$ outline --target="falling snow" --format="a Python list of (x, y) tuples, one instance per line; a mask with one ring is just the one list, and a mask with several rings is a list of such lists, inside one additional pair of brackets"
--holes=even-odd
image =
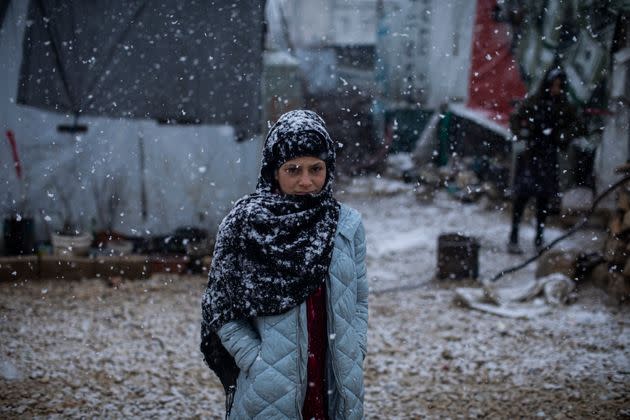
[[(477, 236), (481, 244), (481, 277), (486, 277), (521, 260), (503, 251), (509, 225), (508, 214), (480, 205), (463, 206), (442, 194), (430, 205), (418, 205), (412, 186), (384, 180), (340, 185), (338, 198), (362, 211), (368, 240), (368, 273), (371, 292), (365, 402), (367, 418), (382, 418), (382, 413), (393, 419), (436, 417), (519, 417), (524, 412), (545, 412), (545, 416), (610, 417), (628, 407), (630, 319), (627, 309), (609, 305), (603, 292), (589, 287), (579, 290), (577, 303), (555, 308), (547, 316), (528, 320), (514, 320), (465, 309), (453, 303), (453, 287), (462, 283), (455, 281), (433, 282), (436, 253), (436, 235), (444, 228)], [(207, 279), (202, 277), (157, 276), (149, 280), (124, 282), (117, 290), (96, 279), (77, 282), (43, 281), (0, 285), (0, 305), (3, 326), (0, 331), (1, 416), (30, 415), (73, 417), (96, 412), (103, 416), (220, 418), (223, 408), (223, 389), (201, 360), (198, 345), (200, 319), (199, 300)], [(594, 232), (587, 232), (562, 246), (570, 248), (592, 243)], [(503, 281), (514, 284), (533, 275), (533, 266)], [(382, 292), (387, 289), (410, 285), (419, 287), (397, 292)], [(526, 225), (523, 233), (529, 241), (534, 235), (533, 226)], [(562, 233), (558, 229), (550, 229), (551, 237)]]

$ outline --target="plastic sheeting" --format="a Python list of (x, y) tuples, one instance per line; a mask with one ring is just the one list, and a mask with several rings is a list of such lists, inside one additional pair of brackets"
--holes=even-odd
[(267, 0), (267, 20), (269, 24), (267, 42), (268, 48), (281, 50), (299, 48), (305, 49), (336, 46), (374, 45), (376, 34), (376, 0)]
[[(259, 163), (260, 138), (243, 142), (235, 142), (233, 129), (228, 126), (166, 126), (150, 121), (98, 118), (85, 118), (80, 121), (89, 127), (88, 132), (80, 136), (58, 133), (55, 127), (64, 120), (55, 114), (34, 110), (24, 110), (18, 113), (25, 124), (17, 127), (16, 136), (24, 173), (25, 208), (17, 208), (11, 203), (20, 193), (7, 140), (0, 141), (0, 176), (3, 193), (0, 197), (0, 214), (10, 214), (17, 211), (23, 215), (35, 216), (39, 237), (46, 237), (49, 233), (62, 227), (66, 220), (88, 230), (110, 227), (127, 234), (166, 234), (178, 227), (192, 225), (214, 231), (235, 200), (254, 189)], [(119, 205), (101, 221), (100, 213), (112, 193), (121, 198)]]
[[(539, 317), (551, 311), (553, 307), (569, 303), (574, 300), (575, 282), (564, 275), (559, 273), (554, 273), (548, 276), (537, 279), (529, 279), (524, 283), (517, 286), (503, 286), (484, 284), (482, 288), (455, 288), (455, 301), (473, 309), (503, 317), (527, 319)], [(544, 298), (544, 302), (536, 299), (540, 296)]]
[[(597, 150), (594, 164), (596, 175), (596, 191), (603, 191), (619, 179), (621, 175), (614, 170), (627, 162), (630, 157), (630, 41), (626, 40), (626, 47), (614, 53), (613, 67), (611, 77), (609, 104), (609, 110), (611, 114), (606, 117), (602, 141)], [(611, 209), (615, 207), (614, 197), (611, 195), (604, 200), (603, 205)]]
[(470, 67), (471, 41), (475, 11), (475, 1), (465, 0), (423, 0), (419, 1), (403, 0), (383, 0), (377, 24), (377, 63), (375, 71), (379, 97), (387, 104), (405, 103), (418, 104), (424, 108), (433, 109), (453, 99), (465, 100), (468, 95), (468, 71)]
[[(606, 118), (605, 123), (602, 141), (597, 150), (594, 165), (597, 176), (596, 187), (597, 191), (603, 191), (619, 179), (621, 174), (616, 173), (615, 169), (620, 166), (626, 163), (630, 154), (629, 146), (630, 140), (630, 107), (622, 102), (618, 101), (612, 101), (610, 109), (614, 116)], [(603, 201), (602, 206), (613, 209), (616, 205), (612, 194)]]
[(52, 111), (65, 112), (75, 115), (96, 115), (114, 117), (149, 118), (209, 124), (227, 124), (235, 126), (239, 134), (248, 135), (259, 132), (259, 116), (260, 75), (262, 70), (263, 26), (263, 1), (253, 0), (234, 2), (180, 2), (176, 0), (153, 2), (147, 0), (91, 2), (65, 0), (49, 1), (32, 0), (29, 4), (28, 15), (29, 24), (24, 38), (23, 57), (19, 83), (18, 102)]
[(525, 95), (526, 89), (520, 75), (510, 49), (511, 43), (510, 27), (506, 24), (497, 22), (492, 14), (497, 0), (477, 0), (477, 7), (472, 49), (468, 107), (475, 109), (485, 111), (490, 119), (503, 126), (507, 126), (509, 121), (509, 115), (512, 111), (514, 102)]
[(629, 5), (628, 0), (612, 1), (575, 0), (571, 1), (559, 0), (507, 0), (501, 2), (507, 20), (511, 20), (513, 24), (513, 45), (522, 76), (527, 83), (530, 91), (535, 91), (545, 73), (554, 65), (561, 65), (567, 73), (571, 96), (576, 101), (582, 104), (605, 104), (604, 89), (597, 89), (605, 80), (610, 63), (609, 55), (618, 13)]
[[(57, 131), (57, 125), (72, 123), (72, 117), (16, 104), (17, 83), (22, 52), (20, 42), (26, 26), (26, 3), (13, 1), (7, 8), (5, 23), (0, 31), (0, 168), (0, 215), (20, 214), (34, 216), (38, 239), (46, 239), (51, 232), (61, 228), (65, 217), (87, 230), (104, 228), (106, 224), (123, 233), (133, 235), (166, 234), (183, 225), (193, 225), (213, 231), (235, 200), (254, 189), (260, 162), (261, 138), (257, 137), (237, 144), (233, 127), (214, 125), (162, 125), (150, 120), (96, 117), (81, 117), (79, 123), (87, 125), (88, 131), (79, 137)], [(23, 171), (24, 183), (20, 183), (16, 176), (10, 146), (5, 135), (6, 129), (14, 132)], [(122, 198), (115, 211), (105, 215), (98, 211), (113, 190)], [(69, 199), (70, 210), (62, 203)], [(20, 206), (22, 192), (26, 203)]]

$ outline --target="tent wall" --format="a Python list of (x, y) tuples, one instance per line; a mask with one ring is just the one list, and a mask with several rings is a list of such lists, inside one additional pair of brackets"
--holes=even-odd
[(318, 48), (331, 46), (366, 45), (374, 45), (376, 37), (376, 0), (267, 0), (267, 8), (268, 30), (267, 47), (272, 49), (301, 48)]
[[(630, 160), (630, 38), (626, 42), (626, 46), (613, 55), (613, 61), (610, 90), (609, 107), (611, 114), (606, 118), (602, 140), (597, 152), (595, 164), (597, 190), (602, 191), (619, 179), (620, 175), (614, 171), (619, 166), (626, 163)], [(614, 200), (610, 199), (604, 204), (612, 208), (614, 204)]]
[(581, 105), (596, 106), (605, 106), (606, 98), (605, 82), (610, 64), (610, 52), (615, 26), (616, 17), (620, 10), (630, 4), (627, 0), (570, 0), (506, 0), (498, 3), (506, 20), (512, 22), (513, 46), (521, 73), (528, 86), (529, 91), (535, 91), (543, 76), (553, 65), (560, 65), (566, 71), (570, 93), (573, 100)]
[(374, 88), (374, 48), (376, 37), (376, 0), (300, 0), (296, 1), (278, 0), (269, 0), (266, 5), (266, 15), (267, 27), (266, 48), (271, 51), (280, 51), (289, 53), (297, 59), (307, 92), (318, 96), (332, 94), (335, 89), (350, 85), (365, 93), (372, 93)]
[(17, 102), (53, 111), (85, 115), (182, 121), (206, 124), (230, 124), (244, 137), (258, 133), (260, 125), (259, 99), (263, 41), (264, 2), (260, 0), (197, 2), (180, 2), (176, 0), (162, 0), (158, 2), (143, 0), (88, 2), (68, 0), (44, 1), (31, 0), (28, 9), (29, 24), (25, 32)]
[(466, 99), (470, 64), (471, 42), (476, 2), (464, 0), (450, 0), (446, 1), (430, 0), (417, 1), (403, 0), (383, 0), (378, 20), (376, 78), (380, 98), (386, 103), (408, 102), (419, 103), (422, 107), (432, 109), (453, 98)]
[(433, 1), (431, 33), (428, 73), (429, 82), (426, 107), (433, 109), (446, 102), (463, 100), (467, 99), (467, 89), (470, 79), (469, 73), (472, 50), (471, 40), (473, 35), (476, 1), (449, 0), (451, 1)]
[[(57, 125), (72, 123), (72, 117), (19, 105), (15, 102), (26, 11), (25, 2), (10, 2), (0, 36), (0, 124), (2, 131), (0, 142), (0, 214), (6, 216), (17, 211), (34, 215), (39, 239), (45, 239), (48, 233), (61, 227), (66, 212), (62, 203), (65, 197), (71, 202), (72, 222), (79, 222), (84, 229), (103, 228), (97, 207), (103, 207), (103, 197), (95, 197), (96, 193), (116, 188), (122, 196), (120, 205), (110, 221), (115, 229), (127, 234), (165, 234), (182, 225), (194, 225), (214, 231), (234, 200), (254, 189), (259, 166), (261, 143), (260, 137), (237, 143), (231, 126), (205, 125), (161, 125), (154, 121), (95, 117), (82, 117), (79, 122), (88, 126), (88, 131), (78, 136), (57, 132)], [(24, 172), (26, 209), (17, 209), (12, 200), (19, 201), (20, 187), (15, 172), (9, 144), (5, 135), (6, 130), (14, 131)], [(142, 182), (144, 182), (146, 200), (143, 207)], [(112, 179), (124, 181), (109, 183)], [(141, 153), (140, 141), (145, 152)]]

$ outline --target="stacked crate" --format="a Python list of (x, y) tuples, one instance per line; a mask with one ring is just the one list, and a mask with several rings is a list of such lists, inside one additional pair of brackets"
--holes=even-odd
[[(605, 262), (596, 267), (592, 276), (596, 284), (604, 289), (618, 302), (627, 301), (630, 297), (630, 181), (617, 188), (616, 196), (616, 207), (611, 216), (608, 226), (608, 236), (605, 243), (604, 252), (604, 258)], [(627, 169), (619, 168), (626, 173)]]

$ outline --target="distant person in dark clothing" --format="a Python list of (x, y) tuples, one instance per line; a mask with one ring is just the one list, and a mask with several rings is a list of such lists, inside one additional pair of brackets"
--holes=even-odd
[(545, 223), (550, 204), (559, 191), (558, 182), (558, 150), (566, 150), (571, 140), (584, 133), (583, 125), (578, 119), (576, 108), (568, 102), (566, 76), (560, 68), (553, 68), (545, 76), (537, 92), (524, 100), (510, 117), (510, 129), (519, 139), (525, 142), (525, 149), (517, 158), (513, 192), (513, 213), (512, 226), (508, 246), (508, 253), (522, 253), (519, 243), (519, 225), (529, 198), (536, 197), (536, 234), (534, 244), (538, 250), (543, 246), (543, 236)]

